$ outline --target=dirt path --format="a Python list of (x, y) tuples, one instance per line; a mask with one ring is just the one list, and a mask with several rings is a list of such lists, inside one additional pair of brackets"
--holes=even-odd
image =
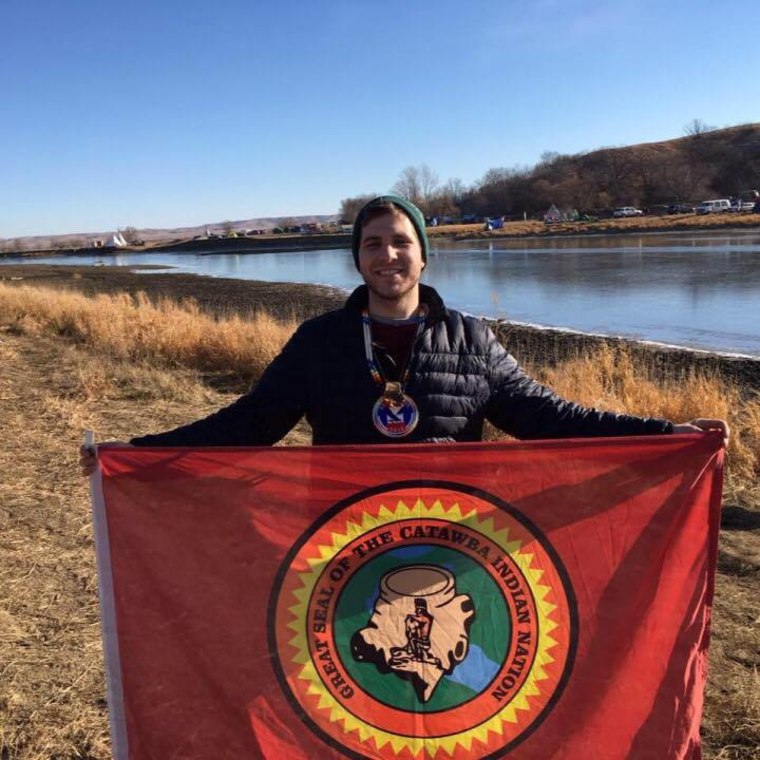
[[(126, 439), (135, 434), (171, 427), (195, 419), (231, 401), (234, 397), (204, 388), (194, 373), (136, 368), (99, 359), (60, 340), (19, 336), (0, 331), (0, 417), (4, 444), (0, 451), (0, 747), (0, 758), (28, 759), (110, 758), (95, 565), (87, 481), (77, 474), (76, 460), (84, 429), (96, 429), (99, 439)], [(302, 426), (288, 437), (288, 443), (308, 444), (308, 432)]]
[(108, 750), (95, 571), (86, 481), (73, 477), (74, 452), (83, 427), (93, 424), (96, 418), (64, 379), (68, 364), (51, 344), (25, 341), (3, 334), (0, 346), (0, 397), (3, 437), (7, 445), (0, 454), (0, 543), (2, 558), (0, 565), (0, 713), (3, 724), (2, 739), (10, 757), (44, 758), (68, 745), (79, 747), (93, 757), (108, 757)]

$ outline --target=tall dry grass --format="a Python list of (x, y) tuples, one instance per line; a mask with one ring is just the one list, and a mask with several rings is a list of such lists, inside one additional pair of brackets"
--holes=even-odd
[(264, 313), (249, 317), (233, 315), (219, 319), (201, 311), (194, 301), (175, 302), (167, 299), (154, 304), (143, 293), (133, 297), (128, 294), (86, 296), (72, 292), (52, 289), (0, 284), (0, 320), (21, 333), (53, 333), (86, 345), (113, 358), (141, 361), (146, 360), (205, 371), (221, 371), (252, 380), (257, 378), (294, 331), (297, 323), (279, 321)]
[[(87, 296), (67, 291), (0, 284), (0, 321), (11, 324), (18, 332), (55, 333), (115, 358), (137, 362), (156, 361), (198, 370), (231, 373), (248, 381), (257, 379), (295, 329), (295, 322), (283, 323), (265, 314), (216, 318), (201, 311), (195, 303), (164, 300), (156, 304), (140, 293), (134, 297), (126, 294)], [(634, 362), (633, 357), (622, 348), (603, 347), (555, 366), (537, 365), (529, 369), (563, 396), (588, 406), (643, 416), (657, 416), (683, 422), (700, 416), (727, 419), (733, 431), (728, 454), (727, 485), (730, 496), (743, 502), (758, 501), (760, 490), (757, 483), (760, 466), (760, 395), (739, 388), (717, 377), (695, 372), (676, 379), (658, 377), (656, 367)]]
[(661, 417), (678, 422), (685, 422), (699, 417), (728, 420), (732, 432), (727, 454), (726, 495), (733, 500), (750, 504), (760, 499), (760, 394), (728, 382), (717, 375), (695, 371), (685, 372), (679, 377), (661, 377), (654, 364), (637, 361), (625, 348), (603, 345), (592, 353), (563, 362), (556, 366), (537, 366), (530, 369), (561, 395), (583, 405), (632, 415)]

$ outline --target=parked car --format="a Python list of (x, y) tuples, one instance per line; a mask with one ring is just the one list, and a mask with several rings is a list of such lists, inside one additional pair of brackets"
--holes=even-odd
[(622, 207), (616, 208), (613, 212), (612, 216), (615, 218), (631, 217), (642, 216), (643, 212), (637, 208), (628, 206), (629, 207)]
[(670, 215), (679, 214), (691, 214), (695, 212), (695, 207), (689, 204), (682, 203), (669, 204), (667, 213)]
[(700, 215), (715, 213), (723, 213), (731, 211), (731, 203), (729, 199), (714, 199), (703, 201), (696, 207), (696, 213)]
[(755, 201), (744, 201), (740, 199), (735, 199), (731, 204), (731, 211), (736, 213), (747, 212), (753, 212), (755, 205)]

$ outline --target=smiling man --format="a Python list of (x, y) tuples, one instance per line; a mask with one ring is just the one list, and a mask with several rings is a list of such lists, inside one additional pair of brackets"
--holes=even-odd
[[(563, 399), (525, 374), (483, 321), (447, 308), (435, 290), (419, 282), (430, 250), (422, 214), (411, 202), (395, 196), (381, 196), (367, 203), (358, 214), (353, 230), (352, 253), (364, 283), (351, 294), (344, 307), (303, 323), (249, 393), (209, 417), (171, 431), (132, 439), (133, 446), (250, 446), (275, 444), (304, 416), (312, 427), (314, 444), (356, 444), (397, 442), (480, 441), (485, 419), (506, 432), (523, 439), (657, 434), (718, 429), (729, 437), (725, 421), (702, 419), (676, 425), (667, 420), (616, 414), (583, 407)], [(81, 458), (82, 471), (89, 475), (96, 466), (95, 454), (83, 448)]]
[(367, 287), (369, 312), (374, 317), (383, 317), (391, 319), (409, 319), (419, 308), (419, 281), (427, 259), (427, 241), (424, 229), (424, 220), (412, 204), (403, 203), (408, 209), (407, 214), (400, 210), (399, 206), (391, 204), (379, 204), (366, 210), (360, 226), (355, 226), (353, 248), (357, 266)]

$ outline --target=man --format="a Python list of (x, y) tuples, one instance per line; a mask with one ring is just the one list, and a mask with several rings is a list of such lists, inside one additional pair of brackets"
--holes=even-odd
[[(597, 411), (568, 402), (527, 376), (483, 321), (446, 308), (436, 291), (419, 281), (427, 262), (429, 247), (423, 215), (413, 204), (397, 196), (381, 196), (367, 203), (358, 214), (351, 243), (354, 260), (364, 282), (340, 309), (303, 323), (251, 391), (227, 407), (206, 418), (168, 432), (133, 438), (132, 446), (251, 446), (275, 444), (305, 415), (312, 428), (314, 444), (351, 444), (480, 440), (485, 419), (520, 439), (677, 433), (717, 429), (727, 438), (729, 429), (724, 421), (701, 419), (682, 424)], [(95, 454), (83, 447), (80, 462), (85, 475), (96, 468)]]

